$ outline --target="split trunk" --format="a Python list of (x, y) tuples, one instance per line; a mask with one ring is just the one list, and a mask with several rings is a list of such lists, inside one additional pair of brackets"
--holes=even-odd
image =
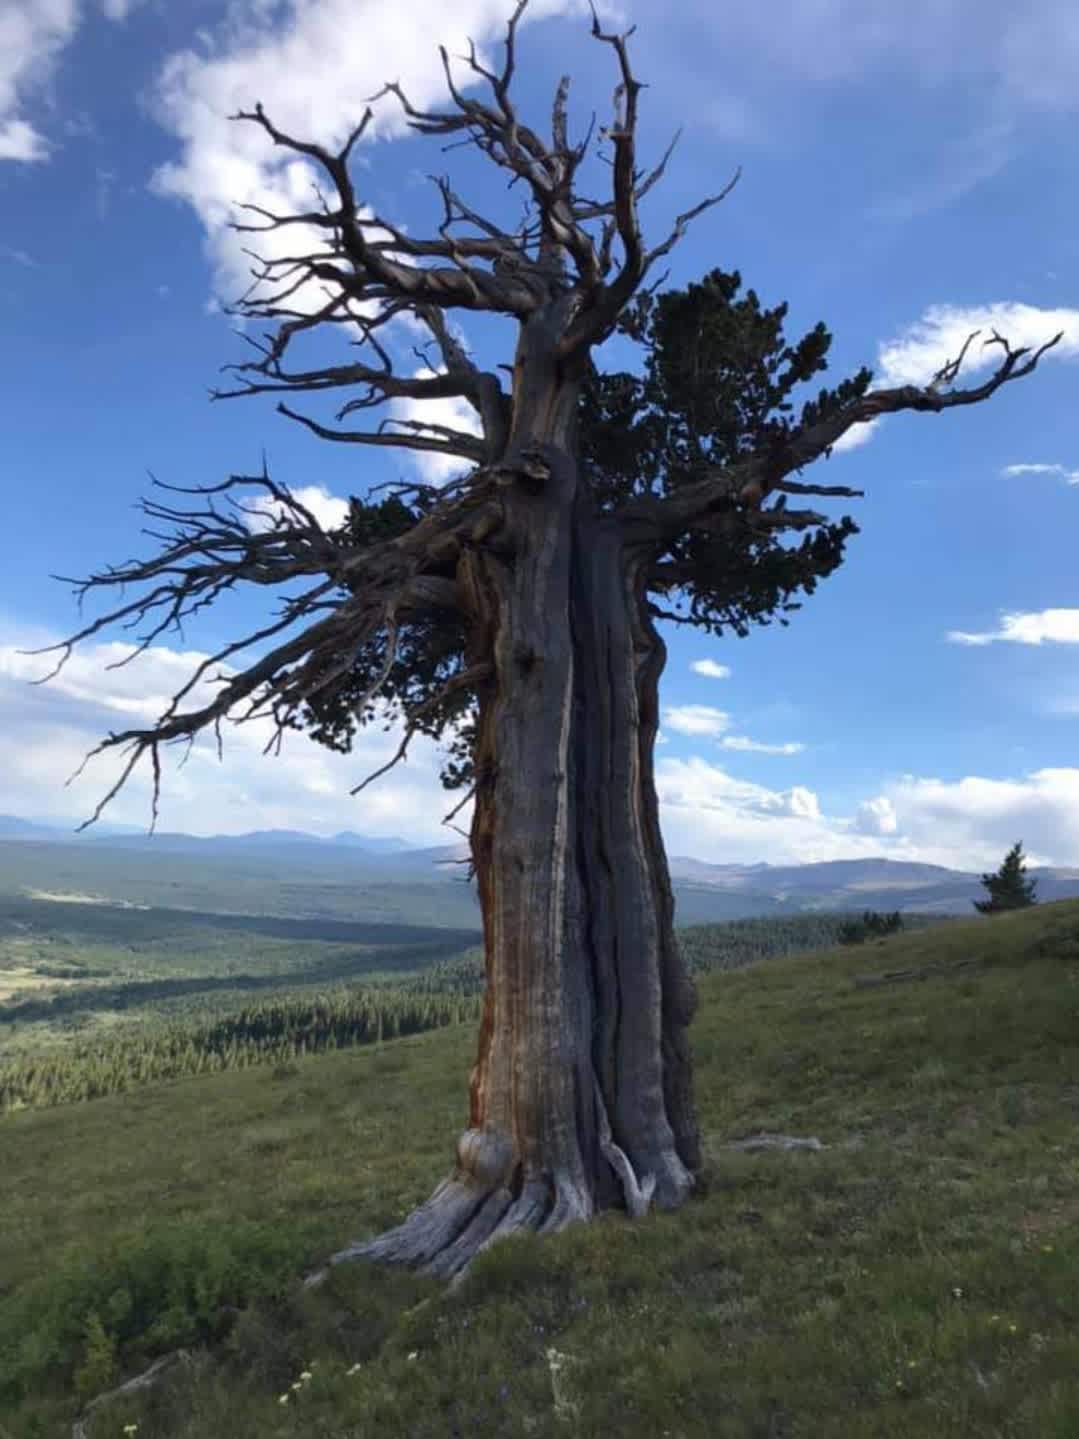
[(641, 555), (629, 548), (614, 516), (598, 513), (576, 463), (577, 386), (553, 381), (545, 392), (534, 384), (523, 412), (538, 418), (511, 433), (507, 453), (504, 546), (467, 555), (459, 575), (474, 617), (474, 649), (493, 669), (480, 701), (475, 762), (477, 788), (471, 842), (485, 931), (486, 989), (477, 1060), (471, 1075), (469, 1125), (458, 1141), (456, 1169), (400, 1227), (345, 1253), (421, 1265), (444, 1276), (457, 1273), (499, 1236), (524, 1228), (549, 1232), (613, 1206), (642, 1214), (650, 1204), (673, 1209), (686, 1199), (701, 1165), (687, 1032), (697, 998), (674, 941), (672, 894), (658, 821), (652, 758), (658, 722), (658, 683), (666, 651), (645, 607)]

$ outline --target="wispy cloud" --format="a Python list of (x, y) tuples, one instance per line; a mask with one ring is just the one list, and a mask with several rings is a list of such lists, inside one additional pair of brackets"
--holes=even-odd
[(0, 245), (0, 261), (8, 261), (26, 268), (36, 269), (41, 268), (40, 262), (24, 250), (16, 248)]
[(663, 723), (666, 728), (678, 733), (692, 736), (719, 735), (730, 726), (730, 716), (725, 712), (710, 706), (697, 704), (668, 706), (663, 713)]
[(78, 0), (6, 0), (0, 11), (0, 159), (28, 163), (47, 160), (50, 150), (48, 140), (20, 112), (48, 78), (59, 55), (76, 30), (79, 19)]
[(720, 747), (733, 751), (750, 752), (774, 755), (793, 755), (803, 752), (805, 748), (804, 744), (798, 742), (776, 743), (759, 742), (743, 736), (731, 735), (722, 737), (719, 741)]
[(969, 646), (984, 646), (999, 642), (1007, 642), (1028, 645), (1040, 645), (1044, 643), (1079, 644), (1079, 608), (1052, 608), (1037, 612), (1002, 613), (1000, 627), (995, 631), (977, 632), (949, 631), (946, 636), (948, 641)]
[(1079, 485), (1079, 469), (1069, 469), (1064, 465), (1057, 463), (1019, 463), (1006, 466), (1002, 469), (1001, 474), (1007, 477), (1016, 477), (1027, 474), (1046, 475), (1062, 478), (1070, 485)]
[(1014, 154), (1015, 125), (1009, 118), (995, 121), (953, 142), (941, 145), (935, 133), (930, 134), (926, 169), (916, 182), (894, 190), (871, 207), (871, 217), (884, 220), (910, 220), (946, 208), (1001, 172)]

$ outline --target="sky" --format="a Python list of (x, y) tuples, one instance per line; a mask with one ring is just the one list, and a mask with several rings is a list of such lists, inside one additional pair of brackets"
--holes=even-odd
[[(661, 240), (675, 215), (743, 170), (731, 197), (699, 220), (673, 256), (669, 283), (681, 286), (713, 267), (739, 270), (767, 304), (790, 301), (789, 336), (824, 320), (835, 337), (829, 379), (870, 364), (879, 383), (925, 382), (975, 328), (1029, 345), (1065, 333), (1038, 371), (982, 405), (946, 414), (896, 416), (862, 430), (806, 479), (865, 488), (864, 500), (820, 502), (861, 524), (844, 564), (784, 627), (720, 638), (669, 628), (657, 778), (667, 850), (718, 863), (805, 862), (875, 855), (974, 869), (994, 867), (1018, 838), (1034, 863), (1079, 866), (1079, 404), (1079, 84), (1079, 11), (1071, 0), (774, 0), (766, 7), (627, 0), (606, 22), (638, 27), (630, 45), (643, 91), (640, 148), (646, 160), (683, 132), (666, 177), (642, 206), (646, 235)], [(105, 732), (154, 715), (201, 655), (265, 611), (241, 599), (119, 670), (132, 636), (114, 631), (81, 649), (55, 681), (35, 687), (50, 662), (20, 652), (57, 641), (79, 624), (71, 588), (49, 576), (81, 576), (148, 549), (134, 505), (151, 480), (202, 485), (262, 466), (309, 498), (330, 522), (346, 496), (398, 477), (438, 477), (413, 458), (324, 443), (276, 414), (268, 398), (209, 402), (222, 365), (247, 357), (226, 306), (247, 285), (249, 262), (228, 223), (237, 202), (304, 203), (311, 178), (230, 113), (260, 101), (283, 129), (337, 143), (384, 81), (400, 79), (417, 105), (442, 102), (438, 42), (460, 54), (469, 36), (493, 59), (509, 8), (500, 0), (4, 0), (0, 5), (0, 286), (3, 534), (0, 570), (0, 811), (75, 825), (91, 812), (113, 773), (107, 756), (65, 787), (82, 756)], [(396, 748), (395, 735), (372, 730), (343, 758), (296, 735), (271, 759), (254, 727), (228, 732), (223, 764), (201, 743), (183, 769), (165, 768), (160, 827), (200, 834), (275, 827), (397, 835), (416, 843), (449, 842), (436, 748), (416, 745), (407, 763), (353, 799), (348, 790)], [(361, 199), (418, 234), (439, 219), (431, 174), (452, 171), (477, 208), (512, 223), (519, 211), (500, 174), (403, 132), (396, 110), (382, 104), (357, 160)], [(574, 0), (536, 0), (521, 31), (517, 92), (521, 112), (545, 126), (557, 76), (570, 72), (575, 131), (610, 114), (613, 55), (589, 37), (588, 11)], [(113, 822), (149, 822), (149, 776), (136, 775), (107, 812)], [(464, 337), (490, 359), (509, 358), (513, 333), (488, 327)], [(989, 361), (975, 344), (970, 375)]]

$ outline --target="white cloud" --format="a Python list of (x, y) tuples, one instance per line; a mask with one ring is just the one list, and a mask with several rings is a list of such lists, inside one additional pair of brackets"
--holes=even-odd
[(666, 727), (678, 733), (695, 736), (704, 735), (719, 735), (730, 725), (730, 718), (727, 713), (706, 705), (688, 704), (667, 707), (664, 711), (663, 722)]
[[(852, 817), (830, 815), (806, 784), (776, 789), (732, 777), (720, 766), (694, 756), (657, 759), (657, 784), (667, 850), (718, 862), (794, 863), (878, 855), (972, 870), (996, 869), (1006, 849), (1020, 837), (1033, 864), (1079, 865), (1079, 768), (1044, 768), (1018, 778), (967, 777), (954, 781), (905, 775), (856, 807)], [(418, 740), (407, 762), (352, 799), (347, 790), (392, 754), (400, 735), (376, 726), (361, 733), (352, 756), (336, 755), (299, 735), (289, 736), (279, 759), (263, 756), (269, 725), (258, 723), (225, 731), (224, 762), (219, 764), (212, 740), (197, 741), (184, 768), (176, 768), (182, 750), (166, 753), (160, 827), (206, 834), (279, 827), (332, 833), (343, 828), (399, 834), (418, 843), (449, 842), (438, 821), (452, 803), (438, 784), (439, 753), (431, 741)], [(8, 812), (74, 822), (89, 815), (117, 773), (116, 756), (100, 756), (68, 790), (63, 783), (106, 731), (153, 718), (202, 656), (157, 645), (128, 667), (105, 669), (131, 652), (130, 644), (94, 643), (79, 650), (54, 682), (36, 688), (26, 682), (47, 672), (51, 660), (16, 654), (16, 649), (50, 642), (45, 632), (0, 633), (0, 774), (4, 775), (2, 806)], [(143, 824), (149, 821), (149, 774), (137, 772), (107, 812), (113, 821)]]
[(880, 348), (876, 387), (927, 384), (946, 361), (958, 355), (971, 332), (981, 332), (968, 351), (960, 377), (975, 374), (999, 363), (1001, 347), (987, 342), (995, 329), (1015, 347), (1038, 348), (1061, 330), (1064, 336), (1046, 358), (1073, 359), (1079, 356), (1079, 309), (1043, 308), (1016, 302), (997, 302), (988, 305), (964, 307), (945, 304), (929, 306), (922, 318)]
[[(310, 511), (322, 529), (329, 531), (342, 525), (348, 517), (349, 509), (348, 501), (333, 495), (321, 484), (306, 486), (292, 487), (291, 492), (297, 501)], [(244, 515), (244, 521), (252, 531), (266, 530), (285, 512), (281, 502), (268, 498), (260, 498), (247, 504), (248, 513)]]
[(983, 646), (998, 642), (1010, 642), (1028, 645), (1040, 645), (1045, 642), (1069, 644), (1079, 644), (1079, 609), (1055, 608), (1037, 612), (1002, 613), (1000, 628), (996, 631), (977, 633), (949, 631), (946, 637), (949, 641), (969, 646)]
[[(471, 435), (480, 435), (481, 423), (476, 411), (467, 401), (456, 395), (434, 400), (416, 400), (408, 398), (394, 398), (388, 407), (390, 415), (396, 419), (446, 427)], [(427, 483), (440, 486), (461, 472), (471, 468), (471, 461), (453, 456), (418, 450), (408, 453), (409, 461)], [(413, 378), (433, 378), (436, 372), (424, 365), (414, 371)]]
[(841, 453), (859, 448), (869, 442), (877, 431), (881, 423), (880, 419), (874, 419), (869, 421), (854, 425), (842, 434), (831, 447), (834, 453)]
[[(987, 305), (965, 307), (943, 304), (929, 306), (922, 317), (889, 341), (880, 344), (872, 389), (928, 384), (945, 363), (957, 357), (973, 331), (981, 332), (968, 349), (957, 383), (960, 388), (973, 377), (1000, 363), (1001, 346), (988, 342), (994, 329), (1016, 347), (1038, 348), (1060, 331), (1064, 336), (1043, 359), (1075, 359), (1079, 354), (1079, 308), (1041, 308), (1021, 303), (1002, 301)], [(881, 418), (853, 426), (831, 447), (836, 454), (862, 447), (880, 430)]]
[(48, 157), (49, 143), (19, 112), (27, 99), (35, 93), (48, 78), (60, 53), (75, 31), (79, 20), (77, 0), (5, 0), (0, 7), (0, 158), (24, 162), (42, 161)]
[(853, 822), (853, 827), (858, 833), (879, 836), (894, 834), (898, 828), (898, 821), (893, 802), (886, 796), (879, 796), (859, 804)]
[[(401, 736), (397, 727), (387, 732), (377, 725), (361, 732), (351, 756), (340, 756), (299, 735), (287, 735), (279, 758), (262, 754), (272, 731), (268, 720), (224, 728), (224, 762), (219, 764), (212, 736), (198, 739), (181, 769), (183, 746), (164, 754), (160, 828), (206, 834), (279, 827), (332, 833), (343, 828), (397, 834), (416, 842), (443, 843), (453, 839), (438, 821), (453, 803), (437, 782), (439, 759), (436, 745), (424, 738), (410, 748), (408, 761), (353, 799), (348, 789), (393, 755)], [(13, 813), (74, 821), (88, 817), (118, 774), (119, 757), (104, 753), (67, 789), (65, 784), (87, 753), (109, 731), (152, 721), (204, 656), (157, 645), (122, 669), (106, 669), (132, 652), (129, 643), (99, 643), (80, 647), (56, 679), (36, 687), (27, 682), (48, 673), (56, 656), (27, 657), (16, 650), (50, 641), (45, 634), (4, 635), (0, 648), (0, 773), (4, 774), (3, 808)], [(148, 765), (135, 773), (107, 811), (109, 820), (148, 825), (151, 787)], [(190, 697), (194, 705), (208, 698), (213, 687), (206, 683)]]
[(1075, 865), (1079, 860), (1079, 767), (1039, 768), (1019, 779), (994, 779), (973, 775), (954, 781), (906, 776), (886, 790), (896, 812), (898, 825), (908, 845), (926, 855), (950, 856), (930, 861), (956, 864), (956, 856), (966, 855), (965, 864), (978, 868), (997, 868), (1006, 850), (1020, 838), (1032, 864)]
[(722, 736), (719, 743), (722, 748), (734, 751), (751, 752), (776, 755), (792, 755), (802, 752), (805, 747), (801, 742), (791, 742), (774, 744), (756, 741), (745, 736)]
[(692, 662), (690, 668), (699, 675), (710, 678), (721, 679), (730, 677), (731, 673), (730, 668), (709, 658)]
[(1070, 470), (1064, 465), (1057, 463), (1048, 464), (1044, 463), (1019, 463), (1006, 466), (1000, 471), (1004, 477), (1016, 477), (1027, 474), (1042, 475), (1049, 475), (1063, 479), (1070, 485), (1079, 485), (1079, 469)]
[(691, 854), (718, 863), (803, 863), (874, 856), (974, 871), (996, 869), (1007, 849), (1020, 837), (1032, 864), (1079, 865), (1079, 768), (1040, 769), (1015, 780), (972, 776), (953, 781), (905, 776), (857, 806), (852, 817), (828, 815), (813, 790), (800, 786), (779, 790), (736, 779), (719, 766), (695, 756), (688, 759), (660, 758), (656, 767), (664, 836), (669, 854)]
[[(201, 34), (205, 49), (174, 53), (163, 66), (157, 88), (157, 108), (162, 121), (181, 143), (181, 156), (156, 172), (155, 189), (191, 204), (205, 228), (218, 296), (230, 302), (249, 284), (250, 261), (243, 251), (256, 237), (264, 255), (291, 253), (296, 243), (295, 231), (266, 236), (236, 235), (226, 227), (237, 203), (256, 203), (276, 212), (312, 206), (313, 169), (273, 146), (258, 125), (229, 122), (228, 116), (261, 102), (278, 127), (306, 139), (338, 146), (363, 114), (366, 98), (396, 78), (419, 108), (443, 102), (446, 85), (437, 46), (443, 42), (452, 53), (462, 53), (471, 37), (481, 48), (502, 36), (508, 11), (505, 0), (452, 0), (435, 8), (426, 0), (290, 0), (270, 5), (264, 0), (235, 0), (226, 22), (215, 35)], [(381, 104), (368, 138), (386, 139), (406, 133), (400, 107), (391, 99)], [(574, 6), (577, 0), (541, 0), (525, 13), (528, 22)]]
[(662, 758), (657, 762), (656, 774), (665, 841), (669, 853), (695, 855), (713, 862), (809, 862), (877, 851), (867, 840), (853, 840), (822, 814), (816, 792), (801, 785), (781, 791), (734, 778), (721, 767), (694, 755), (688, 759)]
[(118, 22), (126, 19), (131, 12), (146, 0), (102, 0), (102, 11), (107, 19)]

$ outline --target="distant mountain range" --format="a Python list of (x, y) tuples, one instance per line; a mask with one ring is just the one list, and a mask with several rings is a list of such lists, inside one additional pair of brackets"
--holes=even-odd
[[(979, 873), (877, 857), (793, 865), (747, 864), (713, 864), (694, 858), (675, 856), (669, 860), (680, 924), (760, 916), (835, 910), (892, 910), (944, 914), (972, 913), (972, 900), (984, 897)], [(260, 830), (243, 835), (202, 837), (166, 832), (152, 836), (131, 827), (99, 827), (79, 835), (55, 825), (0, 815), (0, 840), (90, 846), (99, 851), (137, 849), (146, 854), (213, 855), (260, 865), (295, 864), (306, 869), (332, 863), (335, 873), (355, 862), (357, 879), (384, 885), (461, 879), (469, 852), (466, 843), (418, 848), (397, 837), (366, 836), (349, 830), (325, 838), (294, 830)], [(1027, 873), (1038, 881), (1037, 898), (1043, 902), (1079, 897), (1079, 868), (1031, 868)]]
[(18, 839), (89, 843), (147, 843), (163, 849), (193, 851), (216, 847), (222, 849), (267, 849), (307, 845), (321, 847), (332, 845), (350, 847), (373, 853), (395, 853), (418, 848), (398, 837), (370, 837), (346, 830), (329, 837), (317, 836), (303, 831), (284, 829), (260, 830), (238, 835), (194, 836), (181, 833), (165, 832), (150, 836), (144, 828), (124, 825), (99, 824), (81, 834), (71, 827), (0, 814), (0, 839)]

